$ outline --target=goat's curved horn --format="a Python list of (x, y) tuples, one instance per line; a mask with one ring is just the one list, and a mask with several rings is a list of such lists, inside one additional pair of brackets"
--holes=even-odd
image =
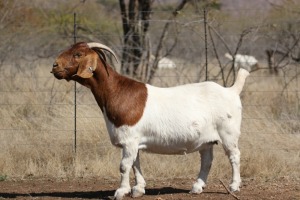
[(119, 62), (116, 55), (113, 50), (112, 50), (108, 47), (107, 46), (100, 43), (92, 42), (93, 43), (88, 43), (86, 44), (90, 47), (88, 48), (99, 48), (105, 50), (109, 52), (113, 55), (117, 62)]

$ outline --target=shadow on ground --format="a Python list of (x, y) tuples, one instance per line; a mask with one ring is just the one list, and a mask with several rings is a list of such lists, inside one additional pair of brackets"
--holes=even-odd
[[(95, 199), (104, 199), (104, 200), (108, 199), (112, 199), (112, 198), (114, 194), (115, 190), (107, 190), (105, 191), (88, 191), (76, 192), (78, 191), (72, 192), (51, 192), (31, 193), (0, 193), (0, 197), (5, 198), (11, 198), (30, 197), (51, 197), (70, 198), (74, 198)], [(146, 189), (146, 195), (153, 196), (157, 195), (172, 194), (186, 193), (190, 192), (188, 190), (180, 189), (169, 187), (166, 187), (162, 188), (158, 188)]]

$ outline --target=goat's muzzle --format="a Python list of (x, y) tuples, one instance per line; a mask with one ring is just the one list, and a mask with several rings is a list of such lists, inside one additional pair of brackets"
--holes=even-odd
[(52, 71), (49, 73), (51, 73), (58, 79), (63, 79), (64, 77), (64, 75), (66, 71), (63, 69), (61, 69), (57, 66), (59, 66), (57, 62), (54, 62), (53, 65)]
[(56, 62), (53, 63), (53, 68), (54, 68), (58, 67), (58, 63)]
[(58, 66), (58, 63), (56, 62), (54, 62), (52, 67), (52, 71), (50, 73), (56, 74), (55, 73), (55, 71)]

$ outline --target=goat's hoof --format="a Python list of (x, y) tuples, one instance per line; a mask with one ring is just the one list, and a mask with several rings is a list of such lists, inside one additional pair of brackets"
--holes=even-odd
[(231, 183), (229, 187), (231, 192), (239, 192), (240, 190), (240, 184), (238, 183), (232, 183), (232, 185)]
[(202, 193), (204, 185), (199, 183), (195, 183), (193, 186), (192, 190), (189, 192), (192, 194), (198, 194)]
[(145, 193), (145, 189), (139, 186), (134, 186), (132, 189), (132, 195), (130, 195), (134, 198), (143, 196)]
[(130, 187), (129, 189), (127, 188), (121, 188), (117, 189), (114, 195), (114, 200), (122, 200), (124, 196), (130, 193)]

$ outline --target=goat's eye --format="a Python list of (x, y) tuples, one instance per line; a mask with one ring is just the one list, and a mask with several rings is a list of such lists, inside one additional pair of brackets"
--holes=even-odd
[(74, 58), (78, 58), (82, 56), (82, 54), (80, 53), (76, 53), (72, 56), (74, 56)]

